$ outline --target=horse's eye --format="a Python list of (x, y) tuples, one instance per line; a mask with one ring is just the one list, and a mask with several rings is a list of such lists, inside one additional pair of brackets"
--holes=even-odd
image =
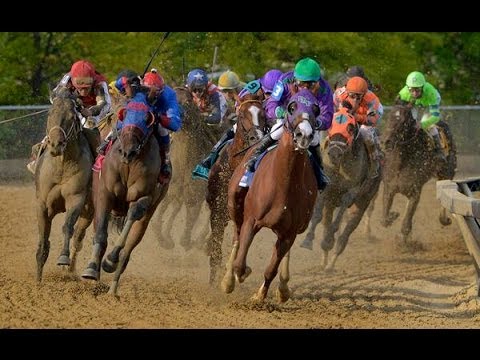
[(291, 102), (288, 106), (287, 110), (290, 115), (294, 115), (293, 114), (297, 108), (297, 103), (295, 102)]

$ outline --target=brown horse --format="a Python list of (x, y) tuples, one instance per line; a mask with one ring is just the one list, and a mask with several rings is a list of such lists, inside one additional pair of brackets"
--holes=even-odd
[[(243, 167), (246, 157), (236, 169), (230, 181), (228, 191), (228, 208), (229, 214), (235, 225), (232, 251), (226, 266), (227, 270), (222, 282), (222, 289), (228, 293), (234, 291), (235, 281), (234, 276), (241, 284), (251, 272), (246, 262), (248, 250), (254, 237), (262, 227), (268, 227), (278, 236), (270, 263), (264, 272), (264, 281), (253, 299), (263, 301), (266, 297), (271, 283), (275, 277), (281, 262), (280, 281), (277, 294), (280, 301), (284, 302), (290, 298), (290, 291), (287, 284), (289, 280), (289, 252), (297, 235), (306, 229), (312, 215), (317, 193), (317, 184), (307, 150), (314, 137), (314, 121), (319, 112), (315, 97), (307, 90), (302, 90), (292, 96), (287, 108), (287, 118), (283, 128), (284, 132), (275, 149), (267, 153), (259, 164), (249, 189), (237, 186), (245, 170)], [(251, 149), (246, 156), (252, 153)]]
[[(139, 93), (128, 103), (124, 114), (123, 127), (117, 140), (105, 157), (101, 172), (94, 175), (93, 187), (95, 203), (95, 232), (92, 256), (88, 266), (82, 275), (83, 278), (96, 280), (100, 279), (100, 262), (104, 271), (109, 272), (115, 272), (110, 289), (109, 294), (116, 295), (120, 276), (127, 266), (132, 251), (141, 241), (156, 207), (165, 195), (168, 189), (168, 184), (162, 185), (157, 182), (160, 170), (160, 158), (158, 142), (152, 134), (154, 118), (147, 103), (145, 94)], [(125, 224), (118, 240), (113, 249), (102, 262), (107, 246), (109, 216), (111, 212), (121, 216), (126, 216)]]
[[(85, 231), (92, 221), (93, 215), (93, 208), (90, 190), (92, 177), (91, 172), (93, 157), (80, 122), (80, 117), (73, 98), (65, 95), (59, 95), (53, 102), (48, 114), (47, 125), (47, 150), (39, 157), (35, 173), (35, 180), (37, 203), (37, 215), (39, 235), (39, 241), (36, 255), (37, 265), (37, 281), (41, 282), (43, 269), (49, 254), (50, 244), (49, 238), (53, 218), (59, 213), (66, 212), (65, 221), (62, 229), (64, 237), (63, 249), (57, 261), (57, 265), (69, 266), (71, 273), (75, 270), (77, 252), (81, 249)], [(73, 235), (72, 250), (70, 254), (70, 241)]]
[[(425, 131), (418, 129), (416, 117), (417, 109), (406, 105), (396, 105), (391, 109), (385, 125), (385, 129), (382, 135), (385, 151), (383, 210), (382, 225), (388, 227), (398, 218), (399, 212), (390, 212), (394, 197), (398, 193), (402, 194), (408, 198), (406, 210), (401, 230), (403, 241), (407, 242), (411, 235), (413, 217), (420, 199), (423, 186), (430, 178), (435, 177), (439, 180), (453, 179), (456, 167), (456, 150), (452, 135), (447, 124), (441, 120), (437, 125), (445, 147), (444, 151), (447, 162), (439, 168), (429, 136)], [(449, 225), (451, 221), (443, 207), (438, 220), (444, 225)]]
[(262, 100), (256, 95), (252, 94), (248, 94), (243, 97), (241, 102), (238, 107), (238, 117), (234, 139), (231, 143), (227, 143), (221, 151), (218, 159), (212, 167), (209, 174), (206, 199), (210, 209), (210, 223), (212, 231), (210, 236), (207, 241), (207, 252), (210, 257), (210, 284), (215, 283), (217, 271), (221, 264), (222, 260), (222, 245), (224, 236), (224, 232), (229, 220), (227, 209), (227, 205), (228, 183), (234, 171), (240, 163), (244, 155), (247, 148), (260, 140), (264, 134), (266, 123), (266, 115), (262, 105)]
[[(330, 127), (324, 146), (328, 154), (324, 160), (325, 170), (332, 182), (318, 198), (310, 228), (301, 246), (311, 250), (316, 227), (323, 217), (324, 232), (321, 246), (324, 252), (324, 270), (333, 270), (337, 258), (344, 250), (351, 234), (357, 227), (370, 203), (376, 197), (381, 180), (381, 174), (375, 178), (371, 178), (368, 171), (370, 161), (363, 137), (356, 122), (354, 117), (344, 110), (334, 113), (331, 129)], [(348, 208), (352, 208), (344, 228), (335, 243), (335, 235), (340, 228), (341, 222)], [(333, 260), (328, 264), (328, 254), (332, 249), (336, 244)], [(338, 211), (333, 221), (334, 211), (338, 207)]]
[[(182, 127), (179, 131), (172, 134), (172, 145), (171, 156), (172, 166), (175, 170), (172, 175), (170, 190), (158, 209), (155, 216), (164, 219), (153, 222), (154, 230), (158, 237), (159, 244), (164, 248), (169, 249), (173, 248), (175, 244), (170, 234), (171, 230), (174, 226), (174, 221), (178, 220), (178, 214), (184, 204), (186, 208), (186, 217), (184, 231), (180, 236), (180, 243), (187, 251), (194, 245), (203, 246), (209, 231), (208, 222), (205, 221), (198, 235), (198, 240), (194, 241), (191, 236), (197, 222), (198, 225), (202, 206), (205, 200), (206, 183), (202, 181), (193, 181), (190, 173), (194, 167), (201, 159), (205, 151), (214, 145), (216, 134), (212, 133), (213, 127), (208, 125), (203, 121), (199, 108), (194, 104), (192, 94), (184, 87), (177, 87), (175, 90), (178, 102), (183, 109)], [(165, 219), (164, 214), (170, 206), (172, 215)]]

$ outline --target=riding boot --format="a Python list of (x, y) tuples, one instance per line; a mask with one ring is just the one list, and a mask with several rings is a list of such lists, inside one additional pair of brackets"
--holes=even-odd
[(432, 137), (434, 141), (435, 149), (434, 148), (435, 154), (435, 158), (440, 164), (444, 164), (447, 161), (443, 152), (443, 150), (442, 148), (439, 134), (435, 134), (437, 135), (433, 135)]
[(323, 161), (320, 154), (320, 144), (309, 147), (309, 151), (311, 155), (310, 158), (317, 182), (317, 186), (318, 190), (323, 191), (330, 182), (329, 177), (325, 173), (323, 167)]
[(37, 165), (37, 161), (40, 157), (42, 153), (43, 153), (46, 147), (46, 136), (41, 142), (36, 144), (32, 146), (31, 153), (31, 160), (27, 165), (27, 169), (33, 174), (35, 174), (36, 167)]
[(255, 170), (255, 164), (258, 159), (263, 152), (276, 141), (268, 134), (268, 135), (261, 140), (258, 145), (255, 149), (251, 156), (245, 164), (245, 168), (249, 171), (253, 173)]
[(172, 169), (170, 157), (170, 143), (160, 143), (159, 145), (159, 149), (161, 160), (161, 168), (159, 178), (160, 182), (163, 183), (170, 181), (172, 174)]
[(214, 146), (208, 156), (201, 161), (200, 165), (204, 167), (209, 170), (215, 161), (218, 156), (218, 152), (226, 142), (234, 137), (235, 133), (232, 127), (225, 132), (219, 140)]

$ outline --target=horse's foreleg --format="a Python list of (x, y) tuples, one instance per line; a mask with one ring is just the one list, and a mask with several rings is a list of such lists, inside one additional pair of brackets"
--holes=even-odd
[(51, 217), (48, 216), (48, 210), (43, 202), (37, 205), (37, 218), (38, 226), (39, 240), (36, 254), (37, 266), (37, 282), (41, 282), (42, 278), (43, 270), (44, 265), (47, 259), (49, 254), (50, 244), (49, 238), (51, 230), (51, 224), (53, 216)]
[[(335, 235), (339, 228), (344, 215), (348, 204), (342, 204), (339, 208), (335, 217), (334, 221), (326, 229), (324, 238), (321, 244), (324, 251), (324, 264), (323, 264), (325, 271), (331, 271), (333, 266), (329, 266), (328, 261), (328, 253), (333, 247), (335, 243)], [(334, 256), (334, 261), (336, 261), (336, 256)], [(333, 208), (332, 213), (333, 215)]]
[(175, 243), (171, 235), (171, 231), (174, 227), (173, 225), (175, 220), (178, 220), (178, 214), (180, 213), (182, 206), (182, 202), (178, 201), (172, 201), (172, 210), (170, 215), (166, 221), (164, 225), (164, 229), (159, 240), (160, 246), (165, 249), (172, 249), (175, 247)]
[(451, 218), (448, 215), (446, 208), (442, 207), (441, 212), (440, 210), (439, 220), (442, 225), (447, 226), (451, 224), (452, 222)]
[(333, 248), (334, 240), (333, 232), (329, 232), (332, 223), (334, 210), (335, 208), (327, 203), (324, 208), (323, 227), (323, 238), (320, 244), (324, 254), (322, 267), (325, 268), (328, 263), (328, 255), (329, 251)]
[(203, 202), (198, 202), (193, 204), (186, 202), (186, 209), (185, 230), (184, 234), (181, 238), (180, 243), (184, 248), (187, 251), (191, 249), (193, 245), (192, 236), (192, 231), (197, 220), (199, 216), (201, 207)]
[[(264, 281), (259, 289), (253, 298), (256, 301), (264, 301), (268, 293), (271, 283), (277, 274), (279, 265), (285, 256), (289, 251), (296, 235), (286, 234), (277, 234), (277, 240), (274, 246), (270, 262), (264, 273)], [(287, 284), (289, 279), (288, 268), (288, 259), (284, 266), (286, 266), (286, 271), (283, 275), (287, 278), (283, 278), (283, 284), (281, 284), (283, 292), (283, 296), (287, 297), (284, 301), (288, 300), (289, 296), (289, 290)]]
[(200, 229), (196, 238), (198, 238), (194, 241), (194, 245), (197, 249), (205, 251), (207, 245), (207, 237), (211, 229), (210, 224), (209, 218), (205, 221), (202, 220), (202, 216), (199, 215), (205, 213), (205, 212), (209, 213), (210, 211), (207, 206), (205, 200), (200, 207), (204, 207), (206, 209), (199, 208), (199, 212), (197, 216), (196, 226)]
[(251, 269), (247, 266), (246, 261), (249, 248), (252, 242), (255, 235), (259, 230), (254, 227), (255, 220), (252, 217), (243, 222), (240, 232), (239, 239), (239, 251), (233, 263), (234, 274), (238, 282), (241, 283), (250, 275)]
[(324, 197), (320, 195), (317, 199), (312, 216), (309, 229), (306, 235), (304, 241), (299, 246), (311, 250), (313, 249), (313, 241), (315, 234), (315, 230), (318, 224), (322, 221), (323, 203), (323, 199)]
[(418, 205), (420, 198), (420, 192), (417, 192), (414, 197), (408, 199), (408, 200), (404, 217), (402, 224), (401, 232), (403, 236), (403, 241), (406, 242), (410, 234), (412, 229), (413, 217)]
[(285, 302), (291, 297), (291, 293), (288, 287), (288, 282), (290, 279), (289, 264), (290, 254), (289, 250), (282, 260), (280, 264), (280, 269), (279, 280), (280, 280), (276, 295), (279, 302)]
[(79, 219), (77, 222), (72, 240), (73, 240), (72, 244), (71, 259), (69, 269), (70, 272), (75, 273), (76, 261), (78, 253), (83, 247), (83, 240), (86, 234), (86, 230), (91, 223), (93, 218), (93, 209), (89, 209), (89, 210), (81, 214)]
[[(170, 227), (163, 226), (166, 221), (166, 215), (168, 208), (170, 204), (177, 201), (172, 194), (166, 197), (158, 207), (154, 217), (156, 217), (153, 221), (154, 227), (154, 231), (157, 237), (157, 239), (160, 245), (161, 246), (166, 249), (172, 249), (174, 246), (174, 244), (170, 237), (169, 233)], [(169, 218), (172, 218), (174, 213), (172, 212)]]
[(62, 265), (69, 266), (71, 262), (70, 261), (70, 239), (72, 238), (74, 231), (74, 227), (78, 220), (80, 215), (83, 210), (86, 198), (86, 194), (78, 194), (74, 195), (66, 196), (66, 207), (67, 211), (64, 224), (62, 228), (63, 233), (64, 237), (63, 248), (61, 253), (57, 260), (57, 265)]
[(381, 224), (385, 227), (388, 227), (398, 218), (399, 214), (398, 212), (392, 212), (390, 211), (393, 203), (393, 201), (395, 194), (393, 191), (389, 191), (387, 186), (384, 181), (383, 205), (383, 215), (381, 220)]

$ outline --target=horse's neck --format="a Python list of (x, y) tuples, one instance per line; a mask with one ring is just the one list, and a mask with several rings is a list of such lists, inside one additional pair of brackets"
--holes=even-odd
[[(273, 167), (279, 171), (271, 175), (279, 177), (275, 183), (281, 185), (284, 183), (288, 184), (293, 181), (297, 181), (303, 178), (303, 173), (308, 160), (307, 151), (296, 151), (294, 148), (293, 139), (287, 131), (284, 131), (284, 133), (272, 155), (273, 156), (272, 163)], [(290, 175), (295, 174), (295, 177)]]
[(241, 129), (237, 128), (233, 141), (230, 147), (228, 148), (229, 162), (231, 168), (234, 169), (237, 167), (240, 162), (242, 158), (242, 154), (238, 154), (239, 152), (243, 150), (247, 147), (247, 143), (245, 139), (246, 134)]

